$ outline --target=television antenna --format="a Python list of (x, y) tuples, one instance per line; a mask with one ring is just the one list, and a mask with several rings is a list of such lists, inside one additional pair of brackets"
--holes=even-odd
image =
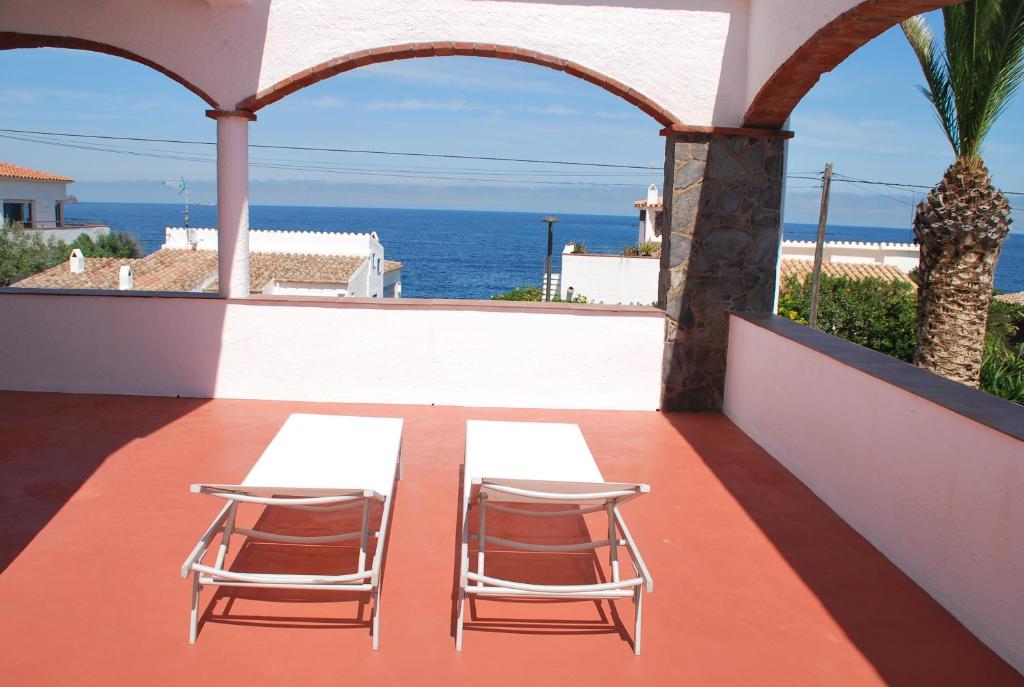
[(189, 229), (190, 215), (189, 211), (190, 189), (183, 177), (180, 180), (164, 182), (166, 186), (177, 189), (180, 195), (184, 194), (184, 227)]

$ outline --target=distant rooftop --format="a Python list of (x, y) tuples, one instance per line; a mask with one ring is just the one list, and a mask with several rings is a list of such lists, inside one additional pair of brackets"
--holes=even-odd
[[(14, 287), (33, 288), (87, 289), (117, 290), (119, 286), (119, 270), (122, 265), (131, 265), (135, 290), (168, 291), (190, 291), (215, 290), (217, 286), (217, 252), (210, 250), (195, 250), (163, 248), (141, 259), (107, 258), (86, 258), (84, 271), (71, 272), (66, 262), (13, 284)], [(252, 253), (250, 259), (251, 291), (260, 294), (266, 285), (273, 280), (313, 283), (346, 283), (367, 258), (362, 256), (313, 255), (280, 253)], [(402, 263), (383, 259), (382, 269), (386, 273), (401, 269)]]
[(640, 209), (646, 209), (663, 210), (664, 198), (658, 198), (657, 201), (651, 202), (647, 200), (636, 200), (633, 206)]
[[(849, 263), (828, 261), (822, 263), (822, 273), (830, 277), (856, 279), (873, 278), (888, 282), (905, 282), (913, 284), (913, 280), (904, 272), (892, 265), (872, 263)], [(795, 276), (802, 279), (813, 272), (813, 260), (791, 259), (782, 259), (781, 272), (781, 278), (785, 279), (791, 276)]]
[(75, 180), (65, 176), (39, 171), (5, 162), (0, 161), (0, 178), (24, 180), (69, 183)]

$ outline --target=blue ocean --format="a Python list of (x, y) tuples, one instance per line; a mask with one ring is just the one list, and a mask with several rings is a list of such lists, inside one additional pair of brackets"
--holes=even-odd
[[(542, 213), (255, 205), (250, 207), (250, 226), (260, 228), (361, 232), (378, 231), (387, 258), (405, 263), (402, 279), (404, 297), (485, 299), (524, 284), (540, 284), (546, 251), (546, 224), (541, 222)], [(165, 226), (182, 226), (182, 206), (169, 204), (91, 203), (85, 202), (65, 207), (67, 220), (105, 222), (113, 229), (134, 234), (147, 254), (158, 249), (163, 241)], [(560, 269), (560, 249), (569, 241), (585, 243), (589, 252), (617, 252), (636, 241), (636, 216), (560, 214), (554, 233), (555, 272)], [(996, 272), (996, 287), (1005, 291), (1024, 291), (1024, 233), (1012, 233), (1005, 245)], [(911, 229), (829, 226), (828, 240), (911, 242)], [(192, 206), (190, 226), (213, 227), (216, 222), (214, 206)], [(815, 240), (816, 226), (787, 223), (784, 231), (786, 239)]]

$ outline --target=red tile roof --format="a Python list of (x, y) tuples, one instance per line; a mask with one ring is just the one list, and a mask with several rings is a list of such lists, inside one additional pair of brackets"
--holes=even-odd
[[(79, 273), (71, 273), (67, 261), (17, 282), (11, 286), (29, 288), (90, 289), (118, 290), (119, 270), (122, 265), (132, 265), (134, 290), (175, 291), (217, 290), (217, 251), (163, 248), (141, 259), (109, 258), (86, 258), (86, 269)], [(367, 258), (363, 256), (335, 256), (270, 253), (252, 253), (250, 257), (250, 279), (252, 293), (261, 293), (266, 284), (273, 280), (319, 283), (346, 283)], [(402, 269), (402, 263), (383, 260), (384, 272)]]
[(43, 172), (0, 161), (0, 178), (6, 178), (26, 180), (56, 182), (69, 183), (74, 181), (74, 179), (60, 175)]
[(663, 210), (664, 200), (663, 198), (659, 198), (656, 202), (649, 202), (646, 200), (639, 200), (635, 201), (634, 206), (641, 209), (646, 209)]
[[(822, 266), (822, 273), (833, 278), (845, 278), (857, 280), (867, 278), (873, 278), (888, 282), (902, 281), (914, 284), (913, 280), (905, 273), (894, 266), (874, 263), (856, 263), (824, 262)], [(802, 280), (813, 272), (813, 260), (807, 260), (792, 258), (782, 260), (781, 271), (781, 276), (783, 280), (791, 276), (795, 276)]]

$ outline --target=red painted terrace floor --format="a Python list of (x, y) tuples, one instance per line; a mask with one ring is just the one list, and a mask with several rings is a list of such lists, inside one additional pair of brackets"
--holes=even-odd
[[(7, 566), (0, 578), (2, 683), (10, 685), (355, 684), (403, 685), (694, 684), (698, 685), (903, 684), (1021, 684), (1024, 680), (722, 415), (545, 411), (117, 397), (1, 392), (0, 405), (0, 563)], [(239, 482), (290, 413), (307, 412), (404, 417), (405, 479), (399, 484), (385, 568), (381, 650), (371, 652), (367, 608), (355, 600), (301, 594), (283, 597), (251, 589), (235, 596), (203, 592), (204, 620), (196, 646), (187, 645), (189, 585), (179, 577), (179, 566), (222, 504), (217, 499), (188, 493), (190, 482)], [(646, 598), (643, 655), (635, 658), (630, 647), (632, 604), (478, 602), (469, 619), (463, 653), (454, 652), (452, 610), (459, 485), (466, 418), (578, 422), (607, 480), (650, 482), (653, 493), (624, 506), (626, 517), (655, 579), (655, 591)], [(538, 571), (583, 570), (577, 555), (566, 562), (540, 557)], [(273, 548), (250, 553), (289, 566), (293, 555)], [(534, 564), (521, 553), (508, 564), (524, 571)]]

